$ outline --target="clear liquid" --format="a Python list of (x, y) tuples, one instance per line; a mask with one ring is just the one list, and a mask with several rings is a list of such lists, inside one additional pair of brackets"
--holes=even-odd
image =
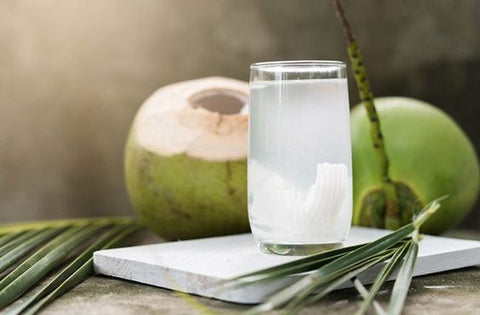
[(277, 244), (322, 244), (342, 242), (347, 236), (350, 227), (352, 208), (351, 152), (347, 79), (316, 79), (314, 80), (294, 80), (263, 82), (252, 82), (250, 98), (250, 145), (248, 171), (249, 213), (251, 229), (258, 242)]

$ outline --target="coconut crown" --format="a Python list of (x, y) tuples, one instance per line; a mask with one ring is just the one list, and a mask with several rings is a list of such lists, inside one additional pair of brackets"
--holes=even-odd
[(211, 77), (201, 79), (186, 81), (165, 86), (159, 89), (146, 100), (138, 112), (134, 122), (133, 133), (139, 146), (149, 151), (160, 155), (169, 156), (180, 154), (184, 154), (191, 157), (214, 161), (219, 161), (243, 159), (247, 156), (248, 148), (248, 115), (241, 113), (244, 106), (247, 102), (249, 93), (248, 83), (228, 78), (218, 77)]

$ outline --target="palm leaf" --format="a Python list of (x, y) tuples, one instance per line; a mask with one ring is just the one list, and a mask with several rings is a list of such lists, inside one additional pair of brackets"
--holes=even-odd
[(41, 300), (31, 308), (22, 313), (25, 315), (32, 315), (39, 311), (43, 307), (56, 298), (62, 294), (68, 291), (88, 278), (93, 274), (93, 258), (91, 257), (82, 265), (70, 276), (56, 289), (48, 295)]
[(388, 309), (388, 313), (391, 315), (397, 315), (401, 314), (411, 281), (415, 264), (418, 254), (418, 238), (413, 236), (413, 241), (409, 243), (408, 249), (407, 253), (398, 273), (392, 292)]
[(15, 232), (17, 233), (13, 233), (2, 236), (0, 240), (0, 256), (4, 255), (7, 252), (16, 246), (20, 243), (25, 239), (31, 236), (33, 232), (31, 232), (29, 236), (28, 233), (20, 232)]
[(409, 224), (396, 231), (391, 233), (386, 236), (365, 245), (339, 258), (334, 260), (308, 275), (292, 285), (271, 296), (268, 300), (257, 308), (260, 310), (271, 310), (282, 305), (292, 299), (297, 298), (304, 298), (319, 286), (324, 284), (334, 279), (333, 275), (351, 266), (359, 263), (366, 259), (383, 251), (394, 245), (409, 235), (414, 229), (413, 224)]
[(132, 226), (132, 224), (113, 226), (102, 234), (97, 240), (86, 249), (74, 260), (58, 274), (46, 285), (41, 289), (24, 301), (13, 310), (7, 314), (18, 314), (25, 309), (52, 291), (56, 288), (77, 270), (87, 261), (92, 257), (94, 251), (99, 250), (115, 236), (120, 232)]
[[(38, 304), (50, 295), (48, 302), (52, 300), (51, 292), (59, 293), (58, 288), (62, 288), (63, 292), (77, 284), (81, 280), (93, 274), (93, 264), (92, 255), (95, 250), (115, 246), (127, 236), (140, 229), (133, 219), (125, 217), (114, 217), (112, 218), (91, 218), (32, 222), (0, 225), (0, 310), (13, 302), (51, 273), (57, 269), (69, 259), (73, 258), (72, 262), (65, 267), (49, 282), (26, 299), (9, 309), (9, 314), (19, 314), (29, 307)], [(10, 267), (11, 271), (6, 272)]]
[(27, 310), (24, 314), (34, 314), (43, 307), (89, 277), (94, 274), (93, 265), (93, 259), (92, 255), (95, 250), (104, 249), (115, 247), (126, 237), (139, 230), (140, 226), (133, 224), (115, 227), (106, 232), (93, 244), (88, 248), (58, 275), (39, 292), (25, 302), (14, 312), (9, 313), (9, 315), (18, 314), (23, 310), (44, 296), (44, 298)]
[(231, 286), (237, 286), (246, 285), (250, 283), (255, 283), (261, 281), (271, 280), (285, 276), (314, 270), (364, 245), (365, 244), (361, 244), (328, 251), (313, 255), (287, 263), (258, 271), (239, 276), (231, 280)]
[(411, 240), (402, 246), (398, 248), (393, 256), (383, 268), (380, 272), (375, 279), (373, 284), (359, 309), (356, 313), (356, 315), (364, 314), (367, 310), (373, 301), (378, 292), (383, 285), (386, 281), (397, 268), (404, 258), (408, 248), (412, 241)]
[[(30, 231), (24, 234), (25, 238), (21, 237), (14, 240), (16, 241), (11, 243), (16, 245), (12, 248), (1, 257), (0, 264), (0, 272), (2, 272), (13, 265), (17, 261), (33, 249), (47, 240), (53, 237), (62, 231), (62, 228), (54, 228), (52, 229), (48, 229), (37, 231)], [(17, 239), (21, 239), (21, 242), (17, 244)]]
[(95, 226), (90, 226), (86, 227), (73, 227), (61, 234), (35, 253), (0, 282), (0, 307), (4, 307), (14, 301), (39, 281), (46, 275), (55, 268), (74, 250), (90, 237), (97, 233), (101, 227)]
[[(269, 311), (290, 302), (288, 307), (289, 311), (295, 311), (304, 305), (317, 299), (325, 294), (322, 288), (333, 288), (338, 286), (340, 281), (347, 281), (354, 276), (350, 276), (376, 258), (380, 258), (378, 262), (384, 262), (393, 257), (390, 267), (385, 267), (377, 279), (379, 284), (373, 290), (378, 292), (377, 288), (393, 271), (405, 254), (407, 258), (416, 256), (416, 252), (410, 253), (410, 249), (404, 254), (406, 244), (417, 244), (417, 241), (410, 241), (408, 237), (413, 232), (417, 233), (420, 226), (440, 207), (437, 199), (424, 208), (414, 220), (413, 222), (402, 227), (377, 240), (345, 252), (311, 272), (293, 284), (289, 285), (271, 296), (263, 303), (251, 309), (249, 313), (254, 314)], [(245, 280), (250, 284), (254, 284), (279, 274), (285, 275), (294, 274), (286, 271), (298, 270), (305, 267), (301, 261), (299, 269), (294, 267), (295, 261), (285, 264), (267, 269), (232, 279), (233, 283)], [(401, 294), (397, 293), (395, 299), (395, 305), (403, 306)], [(307, 257), (307, 264), (314, 265), (312, 257)], [(313, 293), (320, 288), (320, 293), (313, 297), (308, 297)], [(368, 297), (368, 306), (373, 298)], [(331, 257), (337, 256), (330, 253)]]
[[(359, 280), (358, 278), (355, 278), (353, 281), (354, 286), (359, 293), (362, 297), (362, 298), (367, 299), (368, 297), (368, 291)], [(377, 315), (385, 315), (386, 313), (385, 311), (377, 301), (373, 300), (372, 303), (376, 312)]]
[(344, 283), (348, 281), (369, 269), (374, 266), (388, 259), (393, 255), (394, 251), (385, 251), (384, 254), (367, 259), (345, 270), (334, 280), (330, 282), (313, 295), (304, 298), (300, 297), (300, 296), (294, 299), (287, 305), (286, 310), (286, 314), (296, 314), (303, 306), (307, 304), (311, 304), (317, 301), (325, 296), (332, 291), (337, 288)]

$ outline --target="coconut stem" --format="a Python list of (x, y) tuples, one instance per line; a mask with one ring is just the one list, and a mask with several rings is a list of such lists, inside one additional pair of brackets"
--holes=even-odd
[(348, 46), (347, 50), (352, 67), (360, 98), (367, 112), (370, 123), (370, 137), (377, 157), (382, 185), (386, 200), (385, 223), (385, 227), (389, 229), (396, 229), (400, 227), (400, 220), (399, 205), (396, 190), (394, 184), (389, 175), (389, 160), (385, 148), (383, 136), (381, 131), (380, 122), (374, 103), (374, 98), (370, 88), (370, 85), (366, 70), (364, 66), (361, 52), (351, 30), (350, 26), (346, 18), (341, 0), (333, 0), (334, 5), (337, 17), (341, 24), (347, 41)]

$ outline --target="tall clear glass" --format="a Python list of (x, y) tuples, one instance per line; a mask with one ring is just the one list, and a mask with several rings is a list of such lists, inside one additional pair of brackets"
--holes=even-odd
[(336, 61), (277, 61), (251, 64), (250, 84), (249, 152), (248, 165), (248, 205), (251, 230), (262, 251), (270, 253), (289, 255), (305, 255), (338, 246), (347, 238), (351, 223), (352, 209), (352, 181), (349, 103), (345, 63)]

